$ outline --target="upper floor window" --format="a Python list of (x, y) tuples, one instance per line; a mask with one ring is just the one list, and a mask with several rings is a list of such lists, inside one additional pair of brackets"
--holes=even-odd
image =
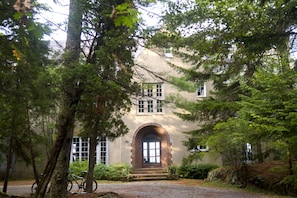
[(160, 113), (164, 112), (163, 107), (163, 102), (164, 98), (163, 89), (163, 84), (161, 83), (144, 83), (142, 86), (142, 94), (138, 101), (138, 108), (137, 112), (140, 113)]
[(198, 83), (197, 85), (196, 96), (199, 97), (205, 97), (206, 95), (206, 84), (204, 83)]
[(156, 96), (158, 97), (162, 97), (162, 84), (156, 84)]

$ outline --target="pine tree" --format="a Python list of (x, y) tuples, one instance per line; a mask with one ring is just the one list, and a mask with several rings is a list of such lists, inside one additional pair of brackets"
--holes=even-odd
[(182, 119), (193, 121), (200, 121), (204, 123), (202, 127), (193, 131), (187, 132), (191, 136), (186, 144), (191, 149), (197, 146), (202, 138), (208, 138), (218, 132), (213, 129), (216, 124), (227, 121), (229, 118), (236, 117), (240, 107), (236, 101), (240, 101), (239, 95), (245, 93), (239, 83), (243, 80), (249, 81), (253, 76), (257, 67), (270, 67), (266, 61), (267, 57), (274, 55), (274, 52), (282, 61), (283, 70), (288, 70), (290, 62), (289, 57), (289, 41), (290, 36), (295, 36), (294, 30), (296, 22), (295, 1), (269, 1), (260, 3), (256, 1), (215, 1), (201, 0), (197, 1), (191, 1), (185, 5), (183, 2), (169, 3), (167, 12), (164, 18), (167, 31), (156, 33), (152, 40), (153, 44), (163, 47), (170, 46), (176, 48), (176, 55), (193, 64), (192, 69), (185, 69), (177, 65), (172, 66), (185, 75), (179, 80), (171, 81), (178, 86), (183, 85), (185, 81), (192, 86), (198, 83), (209, 81), (213, 84), (213, 89), (210, 97), (193, 102), (177, 100), (176, 106), (186, 109), (187, 114), (178, 114)]

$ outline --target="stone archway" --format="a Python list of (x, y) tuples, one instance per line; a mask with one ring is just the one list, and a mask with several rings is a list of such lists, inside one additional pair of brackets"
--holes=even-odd
[(131, 158), (131, 164), (133, 168), (157, 167), (163, 167), (161, 168), (168, 167), (172, 162), (172, 150), (169, 136), (167, 132), (161, 125), (154, 123), (145, 124), (138, 128), (135, 133), (133, 137), (132, 143)]

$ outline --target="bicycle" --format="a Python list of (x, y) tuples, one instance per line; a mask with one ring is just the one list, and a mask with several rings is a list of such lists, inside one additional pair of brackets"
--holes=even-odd
[[(36, 191), (38, 186), (38, 182), (42, 179), (39, 179), (39, 181), (35, 181), (32, 185), (31, 188), (31, 192), (33, 195)], [(67, 190), (69, 193), (71, 190), (73, 185), (71, 180), (68, 179), (68, 183)], [(49, 186), (46, 192), (49, 193), (50, 189), (50, 188)], [(43, 177), (43, 173), (42, 175), (41, 173), (40, 178)]]
[[(74, 181), (76, 185), (77, 183), (78, 188), (77, 192), (78, 192), (82, 189), (84, 191), (86, 191), (86, 177), (87, 171), (83, 171), (82, 173), (82, 177), (80, 176), (74, 175), (76, 174), (71, 173), (71, 170), (68, 178), (69, 182), (68, 180), (68, 189), (69, 193), (71, 191), (73, 186), (73, 183)], [(96, 191), (98, 186), (96, 180), (94, 179), (92, 183), (92, 192)]]

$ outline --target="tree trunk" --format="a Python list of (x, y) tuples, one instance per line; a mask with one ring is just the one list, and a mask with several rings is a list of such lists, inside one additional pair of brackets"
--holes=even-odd
[(27, 124), (29, 136), (29, 146), (30, 154), (32, 162), (32, 166), (35, 180), (38, 184), (39, 182), (39, 174), (38, 174), (36, 162), (35, 157), (35, 152), (34, 152), (32, 139), (33, 137), (33, 133), (31, 129), (30, 116), (29, 112), (29, 108), (27, 108)]
[[(51, 180), (51, 184), (50, 197), (56, 198), (57, 197), (61, 198), (63, 197), (67, 197), (67, 182), (70, 157), (71, 145), (72, 145), (73, 129), (67, 132), (67, 136), (64, 142), (59, 156), (57, 162), (55, 170), (53, 176)], [(74, 122), (74, 118), (73, 116), (73, 120)]]
[(12, 158), (13, 142), (13, 138), (11, 135), (9, 139), (9, 144), (8, 151), (6, 159), (7, 159), (6, 170), (4, 177), (4, 178), (3, 190), (1, 190), (5, 193), (7, 192), (7, 188), (8, 184), (9, 174), (11, 166)]
[(51, 156), (48, 161), (42, 179), (39, 184), (35, 196), (37, 198), (43, 198), (45, 194), (47, 186), (54, 172), (57, 163), (58, 161), (58, 168), (55, 173), (55, 179), (60, 181), (53, 181), (51, 188), (51, 194), (56, 195), (60, 192), (59, 197), (66, 197), (67, 193), (67, 176), (73, 131), (75, 118), (76, 108), (81, 96), (82, 90), (76, 76), (75, 68), (79, 66), (80, 44), (81, 39), (82, 7), (80, 4), (81, 0), (70, 0), (69, 9), (68, 25), (67, 38), (65, 52), (64, 70), (62, 74), (62, 103), (58, 126), (58, 135)]
[(292, 162), (291, 152), (290, 145), (288, 141), (286, 141), (287, 145), (287, 154), (289, 169), (289, 175), (293, 175)]
[(86, 181), (86, 192), (91, 193), (92, 191), (92, 186), (94, 178), (94, 174), (95, 160), (96, 149), (97, 141), (97, 131), (94, 132), (96, 133), (92, 132), (91, 136), (90, 134), (89, 147), (89, 158), (88, 171)]

